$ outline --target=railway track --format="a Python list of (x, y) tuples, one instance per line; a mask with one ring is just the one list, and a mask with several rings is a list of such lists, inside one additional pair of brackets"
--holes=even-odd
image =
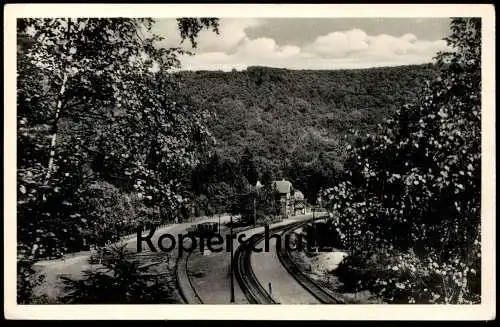
[[(243, 244), (238, 247), (234, 253), (233, 263), (234, 275), (242, 291), (250, 304), (280, 304), (276, 300), (272, 298), (258, 280), (251, 266), (251, 256), (252, 252), (251, 248), (262, 241), (265, 236), (263, 232), (252, 236)], [(327, 292), (315, 282), (301, 272), (298, 266), (292, 259), (284, 246), (281, 246), (281, 251), (276, 252), (281, 263), (292, 277), (305, 289), (319, 301), (325, 304), (339, 304), (344, 303), (340, 296), (335, 296)], [(188, 271), (188, 260), (193, 252), (188, 252), (177, 259), (177, 284), (182, 298), (185, 303), (194, 304), (203, 304), (202, 300), (195, 288)], [(270, 232), (284, 234), (307, 224), (310, 221), (300, 221), (285, 226), (281, 226), (270, 229)]]
[(191, 257), (192, 252), (185, 252), (184, 255), (179, 256), (177, 260), (176, 270), (177, 278), (177, 288), (179, 291), (183, 301), (187, 304), (203, 304), (202, 300), (195, 288), (188, 271), (188, 262), (190, 255)]
[[(250, 258), (252, 253), (251, 246), (260, 242), (265, 236), (263, 233), (252, 236), (243, 244), (238, 247), (234, 255), (234, 265), (235, 263), (234, 271), (235, 277), (239, 284), (241, 289), (248, 301), (252, 304), (280, 304), (276, 300), (275, 301), (262, 286), (255, 275), (251, 267), (251, 263)], [(289, 228), (296, 228), (305, 222), (298, 222), (290, 225), (282, 226), (270, 229), (270, 232), (276, 233)]]
[[(286, 250), (286, 247), (282, 244), (280, 252), (277, 249), (277, 255), (281, 263), (292, 277), (305, 289), (319, 301), (324, 304), (345, 304), (345, 302), (340, 295), (332, 294), (326, 291), (316, 282), (304, 274), (296, 263), (291, 257), (290, 252)], [(288, 232), (295, 230), (299, 226), (291, 226), (283, 231), (282, 230), (282, 235)]]

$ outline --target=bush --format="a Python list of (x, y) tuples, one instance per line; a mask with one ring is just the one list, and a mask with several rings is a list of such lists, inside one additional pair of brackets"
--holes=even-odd
[(86, 225), (84, 232), (85, 237), (88, 244), (98, 245), (103, 246), (107, 241), (116, 242), (122, 236), (136, 232), (139, 223), (148, 223), (148, 216), (152, 222), (153, 220), (151, 216), (152, 212), (147, 210), (142, 202), (137, 197), (133, 197), (125, 193), (109, 183), (100, 181), (89, 185), (84, 194), (86, 198), (86, 205), (83, 214)]
[(154, 276), (148, 275), (148, 268), (141, 268), (138, 261), (128, 259), (128, 253), (124, 246), (120, 247), (114, 247), (112, 250), (113, 257), (109, 260), (103, 262), (104, 270), (89, 271), (84, 271), (84, 278), (80, 280), (74, 280), (67, 277), (62, 277), (67, 294), (61, 299), (64, 303), (83, 304), (154, 304), (171, 301), (170, 296), (172, 292), (171, 286), (167, 283), (163, 281), (157, 280)]
[(354, 253), (348, 257), (340, 264), (335, 273), (343, 284), (342, 289), (346, 292), (368, 290), (388, 303), (415, 303), (424, 304), (475, 303), (480, 302), (480, 259), (467, 265), (457, 259), (439, 263), (435, 256), (430, 255), (423, 259), (418, 257), (413, 251), (403, 252), (392, 249), (386, 249), (369, 253), (365, 252)]
[(44, 280), (44, 276), (37, 273), (33, 267), (35, 261), (33, 260), (22, 258), (18, 258), (17, 263), (17, 304), (28, 304), (32, 303), (36, 300), (33, 291), (35, 287), (41, 284)]

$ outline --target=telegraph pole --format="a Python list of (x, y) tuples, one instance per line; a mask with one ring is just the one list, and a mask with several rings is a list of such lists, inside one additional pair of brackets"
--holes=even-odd
[(260, 193), (260, 189), (262, 186), (263, 185), (259, 182), (261, 181), (257, 181), (256, 185), (255, 186), (255, 192), (253, 192), (253, 199), (254, 219), (254, 228), (256, 225), (256, 203), (258, 196), (259, 198)]
[(315, 213), (316, 207), (313, 207), (312, 210), (313, 215), (312, 218), (312, 225), (314, 232), (314, 246), (316, 249), (316, 241), (317, 235), (315, 221)]
[(231, 298), (230, 299), (230, 303), (234, 303), (235, 302), (234, 285), (234, 271), (233, 266), (234, 268), (233, 259), (233, 217), (231, 213), (230, 220), (230, 225), (231, 223), (230, 229), (230, 233), (231, 237), (230, 242), (231, 253), (230, 260), (230, 265), (231, 283), (230, 288), (231, 293), (230, 294)]
[(254, 192), (253, 201), (253, 210), (254, 208), (253, 217), (253, 224), (255, 227), (256, 223), (256, 196)]

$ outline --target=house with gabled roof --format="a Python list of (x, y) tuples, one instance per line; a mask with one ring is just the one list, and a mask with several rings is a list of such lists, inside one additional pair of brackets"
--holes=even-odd
[(292, 183), (284, 179), (280, 181), (272, 181), (272, 187), (275, 192), (276, 196), (276, 200), (279, 208), (279, 213), (283, 218), (287, 218), (294, 214), (293, 203), (294, 205), (293, 192), (293, 188)]

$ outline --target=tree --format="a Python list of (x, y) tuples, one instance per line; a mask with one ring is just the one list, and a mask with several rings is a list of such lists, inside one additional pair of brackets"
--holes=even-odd
[(236, 199), (236, 194), (239, 193), (246, 187), (247, 181), (242, 172), (239, 161), (229, 159), (221, 156), (215, 152), (203, 157), (191, 174), (192, 196), (197, 197), (202, 195), (207, 198), (207, 205), (211, 206), (211, 211), (220, 213), (230, 211), (232, 201)]
[[(176, 160), (185, 163), (193, 158), (203, 137), (208, 135), (202, 121), (205, 115), (188, 108), (186, 102), (168, 98), (175, 82), (169, 70), (179, 64), (177, 56), (186, 52), (179, 48), (165, 49), (156, 47), (161, 38), (151, 32), (153, 19), (59, 19), (22, 19), (18, 21), (18, 36), (24, 41), (18, 49), (18, 150), (18, 235), (21, 248), (35, 256), (57, 255), (65, 248), (63, 239), (79, 238), (85, 225), (80, 213), (85, 201), (81, 196), (86, 185), (96, 178), (89, 164), (96, 152), (103, 151), (105, 158), (109, 149), (105, 146), (112, 138), (117, 156), (111, 155), (124, 174), (129, 172), (131, 158), (136, 160), (133, 178), (135, 185), (153, 168), (164, 169)], [(217, 19), (179, 18), (178, 22), (182, 38), (190, 40), (194, 47), (197, 34), (203, 28), (211, 28), (217, 31)], [(160, 174), (158, 178), (140, 188), (161, 188), (161, 201), (169, 201), (170, 206), (176, 198), (169, 175)], [(99, 139), (103, 140), (101, 149), (89, 146)], [(161, 158), (151, 158), (157, 149), (163, 150)], [(181, 122), (186, 122), (178, 129), (167, 125)], [(145, 146), (140, 146), (139, 137), (144, 137)], [(132, 127), (141, 135), (133, 137)], [(172, 116), (160, 116), (168, 111)], [(191, 139), (194, 134), (200, 137)]]
[(425, 86), (415, 102), (405, 106), (381, 126), (379, 134), (360, 138), (350, 152), (350, 157), (347, 163), (350, 178), (325, 192), (330, 200), (330, 208), (340, 215), (340, 228), (346, 245), (353, 251), (383, 248), (415, 253), (418, 259), (410, 264), (428, 284), (425, 288), (413, 283), (416, 279), (393, 274), (401, 267), (400, 262), (392, 272), (386, 272), (397, 282), (391, 286), (381, 286), (380, 280), (375, 283), (382, 296), (389, 301), (415, 301), (414, 295), (402, 290), (413, 290), (421, 297), (418, 301), (453, 303), (480, 302), (480, 245), (481, 131), (481, 50), (480, 19), (457, 18), (452, 20), (450, 37), (446, 39), (452, 50), (438, 54), (436, 60), (441, 70), (439, 76)]
[(244, 175), (248, 181), (251, 185), (255, 185), (258, 179), (258, 173), (257, 169), (255, 165), (255, 159), (253, 154), (247, 146), (244, 151), (240, 160), (241, 162), (241, 167)]

